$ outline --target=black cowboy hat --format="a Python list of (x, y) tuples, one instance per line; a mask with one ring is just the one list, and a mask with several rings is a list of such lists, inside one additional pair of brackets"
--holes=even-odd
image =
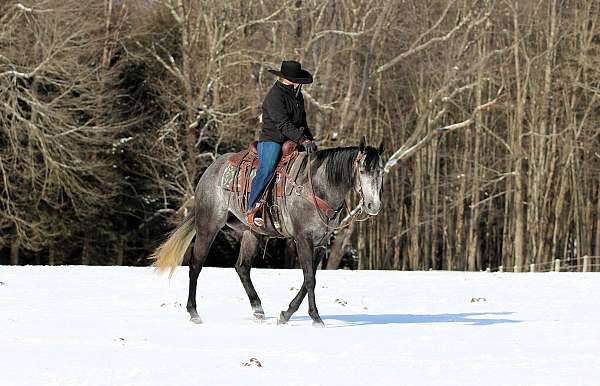
[(294, 83), (304, 84), (308, 84), (313, 82), (312, 75), (307, 71), (302, 69), (300, 63), (296, 61), (283, 61), (281, 65), (281, 71), (273, 70), (269, 69), (268, 71), (274, 74), (284, 78)]

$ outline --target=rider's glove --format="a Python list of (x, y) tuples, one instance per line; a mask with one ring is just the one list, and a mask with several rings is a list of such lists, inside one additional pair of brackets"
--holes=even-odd
[(314, 141), (308, 140), (306, 140), (302, 142), (302, 144), (304, 147), (307, 154), (311, 154), (317, 150), (317, 147)]

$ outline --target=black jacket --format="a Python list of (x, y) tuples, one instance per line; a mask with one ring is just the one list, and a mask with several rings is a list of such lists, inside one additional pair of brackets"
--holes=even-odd
[(297, 143), (299, 143), (306, 139), (313, 140), (313, 136), (307, 126), (303, 97), (301, 92), (296, 96), (293, 86), (289, 86), (277, 81), (270, 90), (263, 101), (262, 109), (262, 113), (263, 126), (259, 140), (262, 141), (270, 140), (278, 143), (282, 143), (289, 139)]

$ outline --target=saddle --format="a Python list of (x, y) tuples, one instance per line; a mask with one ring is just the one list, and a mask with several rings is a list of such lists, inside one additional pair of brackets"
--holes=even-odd
[[(291, 178), (296, 179), (304, 154), (299, 152), (297, 144), (292, 141), (286, 141), (282, 147), (282, 153), (271, 179), (259, 200), (263, 211), (263, 218), (266, 199), (271, 199), (271, 220), (276, 230), (286, 236), (281, 215), (281, 210), (284, 206), (284, 196), (291, 194), (292, 190), (290, 186), (286, 187), (286, 182)], [(229, 191), (237, 193), (238, 204), (242, 213), (244, 213), (252, 187), (252, 180), (255, 176), (258, 164), (257, 142), (253, 142), (244, 150), (229, 156), (228, 164), (222, 178), (222, 187)], [(277, 209), (275, 214), (273, 208)]]
[[(255, 141), (250, 144), (248, 148), (240, 152), (232, 154), (228, 159), (229, 163), (235, 166), (240, 166), (245, 163), (248, 163), (252, 170), (256, 169), (258, 165), (257, 141)], [(282, 147), (282, 153), (279, 161), (276, 170), (287, 163), (298, 155), (297, 143), (291, 141), (286, 141)]]

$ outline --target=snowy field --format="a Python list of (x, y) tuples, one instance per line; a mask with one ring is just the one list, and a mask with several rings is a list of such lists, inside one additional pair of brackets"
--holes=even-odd
[(300, 270), (253, 270), (253, 278), (268, 318), (264, 324), (253, 323), (247, 298), (233, 269), (204, 268), (199, 280), (198, 309), (205, 323), (201, 325), (190, 324), (185, 307), (187, 292), (187, 268), (180, 268), (170, 282), (146, 268), (108, 267), (0, 267), (0, 386), (169, 385), (287, 385), (600, 385), (600, 274), (562, 273), (513, 274), (505, 273), (339, 271), (319, 271), (317, 277), (317, 304), (327, 328), (312, 328), (305, 302), (287, 326), (276, 326), (275, 317), (287, 306), (301, 284)]

